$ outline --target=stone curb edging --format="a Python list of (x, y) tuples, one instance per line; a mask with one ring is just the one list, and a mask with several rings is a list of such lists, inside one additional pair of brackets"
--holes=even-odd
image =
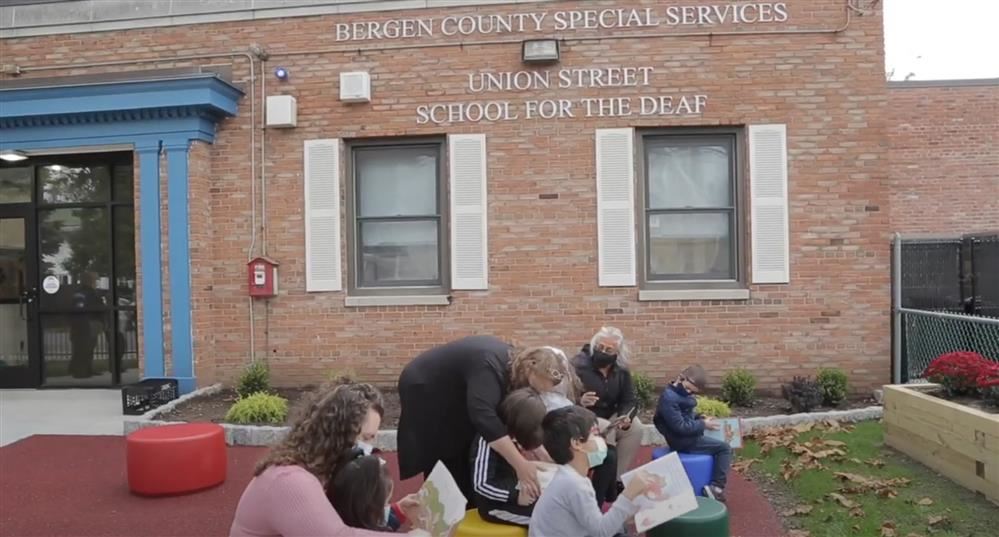
[[(744, 434), (758, 429), (787, 426), (831, 420), (850, 423), (880, 419), (883, 414), (883, 406), (871, 406), (859, 409), (746, 418), (742, 418), (742, 428)], [(234, 425), (223, 423), (227, 444), (235, 446), (269, 446), (281, 441), (289, 431), (288, 427)], [(211, 394), (221, 390), (221, 385), (216, 384), (193, 392), (145, 414), (137, 419), (124, 421), (124, 434), (144, 428), (179, 423), (159, 420), (156, 417), (171, 410), (177, 405), (194, 397)], [(392, 429), (380, 430), (373, 445), (378, 449), (389, 452), (397, 451), (397, 431)], [(642, 424), (642, 446), (658, 446), (665, 445), (665, 440), (652, 425)]]

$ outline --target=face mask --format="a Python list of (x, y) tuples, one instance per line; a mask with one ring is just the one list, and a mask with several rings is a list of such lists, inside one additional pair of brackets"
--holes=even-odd
[(385, 508), (383, 518), (383, 526), (388, 527), (392, 511), (391, 505), (386, 505)]
[(614, 364), (617, 359), (617, 355), (611, 355), (601, 351), (593, 351), (592, 358), (594, 366), (598, 368), (602, 368), (607, 367)]
[(357, 441), (355, 447), (363, 452), (365, 456), (370, 456), (372, 453), (374, 448), (372, 445), (365, 442)]
[(599, 437), (593, 437), (597, 446), (593, 451), (587, 452), (588, 463), (590, 468), (602, 465), (607, 455), (607, 445), (603, 438)]
[(565, 407), (572, 406), (573, 404), (567, 397), (560, 393), (556, 392), (546, 392), (541, 394), (541, 398), (545, 405), (546, 411), (550, 411)]

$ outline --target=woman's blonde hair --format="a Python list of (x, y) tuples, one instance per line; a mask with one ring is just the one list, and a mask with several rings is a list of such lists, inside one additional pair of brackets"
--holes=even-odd
[(531, 375), (535, 374), (550, 379), (556, 386), (565, 380), (569, 383), (567, 396), (571, 400), (575, 401), (582, 388), (582, 384), (564, 353), (556, 348), (548, 346), (541, 346), (512, 351), (510, 386), (511, 391), (530, 386)]
[(331, 479), (337, 467), (348, 457), (358, 437), (369, 410), (375, 410), (379, 415), (383, 415), (383, 400), (379, 391), (368, 383), (347, 383), (334, 386), (324, 386), (313, 393), (292, 425), (287, 437), (269, 452), (257, 465), (254, 475), (259, 475), (269, 467), (298, 465), (313, 473), (325, 485)]

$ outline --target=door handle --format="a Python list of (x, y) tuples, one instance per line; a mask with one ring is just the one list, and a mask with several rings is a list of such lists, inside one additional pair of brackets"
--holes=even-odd
[(23, 291), (19, 296), (19, 313), (22, 320), (27, 320), (27, 307), (34, 301), (37, 296), (37, 288)]

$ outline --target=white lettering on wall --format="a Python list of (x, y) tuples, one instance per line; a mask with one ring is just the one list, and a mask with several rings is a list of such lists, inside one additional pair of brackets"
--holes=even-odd
[(366, 21), (350, 23), (337, 23), (334, 28), (336, 41), (367, 41), (445, 37), (458, 37), (551, 32), (560, 32), (689, 26), (749, 25), (758, 24), (784, 24), (790, 19), (787, 2), (757, 2), (751, 3), (695, 6), (681, 5), (636, 9), (618, 8), (499, 14), (454, 15), (438, 18), (391, 19), (386, 21)]
[[(707, 96), (702, 94), (687, 95), (657, 95), (590, 97), (574, 99), (560, 98), (532, 98), (519, 103), (503, 100), (492, 100), (421, 105), (416, 109), (418, 125), (509, 121), (520, 119), (571, 119), (579, 117), (694, 116), (703, 114), (707, 105)], [(656, 70), (651, 66), (628, 67), (610, 66), (605, 67), (562, 69), (545, 71), (533, 70), (494, 72), (480, 72), (467, 74), (467, 91), (473, 94), (496, 92), (541, 92), (557, 90), (604, 88), (638, 88), (650, 86)]]

